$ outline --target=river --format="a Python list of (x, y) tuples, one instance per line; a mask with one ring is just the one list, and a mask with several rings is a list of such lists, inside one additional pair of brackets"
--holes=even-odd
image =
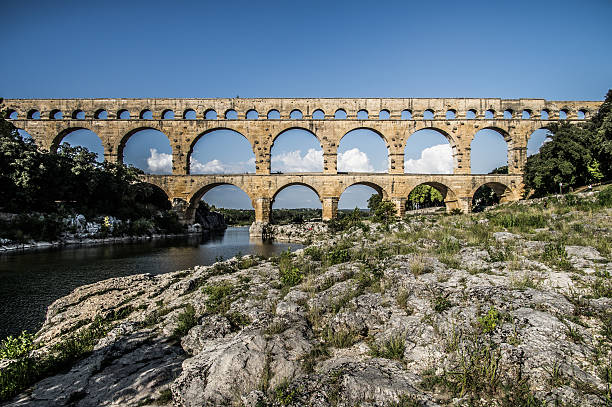
[(289, 248), (296, 249), (303, 246), (293, 243), (272, 243), (249, 239), (248, 227), (229, 227), (226, 231), (202, 236), (194, 236), (125, 244), (38, 250), (21, 253), (0, 254), (0, 339), (8, 335), (15, 335), (24, 330), (34, 332), (38, 330), (44, 321), (47, 307), (55, 300), (70, 293), (77, 287), (110, 278), (144, 273), (159, 274), (186, 269), (199, 265), (209, 265), (221, 258), (227, 259), (238, 254), (255, 254), (267, 257), (277, 254)]

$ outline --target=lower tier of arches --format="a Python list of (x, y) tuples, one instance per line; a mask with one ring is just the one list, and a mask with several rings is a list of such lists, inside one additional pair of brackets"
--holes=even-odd
[(267, 175), (245, 174), (199, 175), (141, 175), (142, 181), (155, 185), (165, 192), (170, 202), (185, 223), (193, 223), (196, 210), (206, 192), (219, 185), (233, 185), (244, 191), (250, 197), (255, 213), (255, 221), (261, 223), (269, 223), (272, 205), (277, 194), (285, 188), (295, 185), (303, 185), (315, 192), (322, 204), (322, 214), (324, 221), (337, 217), (338, 202), (343, 192), (352, 185), (369, 185), (384, 198), (394, 203), (399, 217), (405, 214), (406, 202), (411, 191), (419, 185), (428, 185), (439, 191), (443, 198), (447, 211), (458, 210), (465, 212), (471, 212), (473, 199), (478, 189), (484, 186), (491, 188), (499, 197), (501, 202), (520, 200), (523, 188), (522, 176), (502, 174), (480, 175), (465, 175), (461, 174), (443, 175), (360, 173), (362, 174), (312, 174), (275, 174)]

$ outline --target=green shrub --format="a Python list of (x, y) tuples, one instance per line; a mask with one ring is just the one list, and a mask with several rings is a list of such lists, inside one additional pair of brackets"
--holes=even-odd
[(433, 308), (436, 312), (441, 313), (451, 308), (454, 305), (446, 298), (447, 297), (442, 295), (438, 295), (434, 297), (433, 304)]
[(349, 261), (351, 258), (350, 251), (347, 249), (342, 249), (338, 248), (329, 252), (328, 257), (330, 265), (333, 265), (343, 263)]
[(0, 342), (0, 359), (16, 359), (28, 355), (31, 350), (35, 349), (35, 346), (33, 342), (34, 335), (23, 331), (18, 337), (9, 336)]
[(599, 205), (606, 207), (612, 207), (612, 185), (609, 185), (600, 191), (597, 197), (597, 201)]
[(494, 308), (496, 307), (491, 307), (485, 315), (478, 317), (477, 321), (480, 328), (483, 333), (489, 333), (494, 331), (499, 324), (500, 317), (500, 313)]
[(369, 343), (370, 349), (370, 355), (374, 357), (378, 357), (397, 360), (402, 360), (404, 355), (405, 349), (405, 340), (403, 336), (397, 335), (385, 340), (382, 344), (378, 345), (374, 343)]
[(195, 314), (195, 310), (192, 304), (187, 304), (183, 312), (178, 315), (178, 325), (174, 330), (172, 336), (175, 339), (179, 339), (186, 335), (193, 326), (197, 325), (198, 320)]
[(495, 225), (509, 229), (516, 228), (523, 230), (531, 228), (542, 228), (547, 226), (548, 222), (545, 216), (541, 214), (513, 213), (495, 213), (488, 215), (490, 222)]
[(294, 264), (293, 257), (292, 253), (288, 250), (282, 253), (279, 259), (279, 276), (282, 286), (287, 287), (292, 287), (298, 284), (303, 280), (304, 274), (296, 264)]
[(234, 285), (227, 281), (223, 281), (221, 282), (203, 287), (203, 292), (208, 295), (208, 297), (205, 302), (207, 307), (207, 312), (213, 314), (227, 312), (233, 299), (232, 295), (234, 290)]

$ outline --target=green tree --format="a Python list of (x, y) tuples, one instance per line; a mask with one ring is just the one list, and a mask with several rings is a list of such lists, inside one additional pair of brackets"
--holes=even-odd
[(532, 190), (535, 196), (541, 196), (558, 191), (559, 182), (568, 187), (575, 187), (588, 184), (595, 180), (612, 180), (612, 89), (607, 94), (605, 100), (598, 111), (589, 121), (579, 124), (572, 124), (566, 121), (550, 125), (546, 128), (553, 133), (550, 141), (544, 144), (538, 153), (528, 158), (525, 173), (525, 183), (527, 188)]
[(379, 194), (378, 193), (371, 195), (371, 196), (368, 200), (367, 206), (371, 213), (374, 213), (381, 202), (383, 197)]

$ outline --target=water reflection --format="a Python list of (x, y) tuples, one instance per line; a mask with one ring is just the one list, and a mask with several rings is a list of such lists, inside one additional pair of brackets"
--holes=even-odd
[(223, 232), (204, 235), (129, 244), (51, 249), (25, 253), (0, 255), (0, 338), (10, 334), (17, 334), (25, 329), (32, 331), (37, 330), (43, 322), (47, 307), (56, 299), (66, 295), (79, 286), (110, 278), (143, 273), (159, 274), (189, 268), (198, 265), (208, 265), (221, 258), (227, 259), (238, 254), (255, 254), (266, 257), (280, 253), (288, 248), (296, 249), (302, 246), (295, 244), (262, 242), (261, 240), (249, 238), (248, 228), (229, 228)]

